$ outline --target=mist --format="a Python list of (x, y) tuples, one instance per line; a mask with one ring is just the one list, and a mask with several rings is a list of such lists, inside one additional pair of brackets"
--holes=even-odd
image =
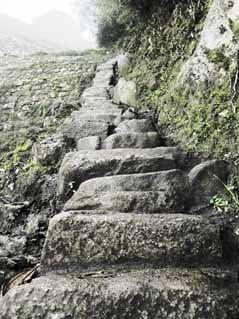
[(22, 40), (37, 43), (39, 47), (43, 46), (42, 49), (51, 48), (58, 50), (66, 50), (70, 49), (83, 50), (96, 47), (94, 21), (92, 11), (94, 0), (81, 1), (63, 0), (39, 0), (35, 1), (29, 0), (9, 0), (4, 3), (0, 1), (0, 42), (3, 37), (7, 46), (7, 36), (13, 39), (17, 39), (18, 44)]

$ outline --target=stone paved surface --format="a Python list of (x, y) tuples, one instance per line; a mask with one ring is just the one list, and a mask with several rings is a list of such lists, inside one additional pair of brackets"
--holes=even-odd
[[(226, 180), (227, 176), (227, 163), (211, 161), (197, 166), (188, 174), (182, 170), (182, 162), (179, 166), (182, 155), (179, 148), (159, 146), (155, 142), (155, 127), (152, 117), (145, 115), (145, 118), (125, 119), (124, 114), (128, 110), (115, 105), (105, 92), (113, 92), (114, 88), (110, 85), (114, 72), (117, 57), (98, 67), (96, 77), (91, 88), (87, 89), (81, 99), (83, 108), (92, 107), (92, 112), (84, 118), (73, 114), (64, 125), (71, 129), (72, 139), (78, 148), (83, 139), (98, 135), (97, 148), (92, 148), (92, 143), (84, 143), (84, 150), (70, 152), (65, 156), (58, 175), (58, 192), (65, 209), (51, 220), (40, 264), (38, 278), (29, 283), (11, 289), (0, 301), (1, 312), (0, 318), (10, 319), (47, 318), (135, 318), (163, 319), (174, 318), (239, 318), (237, 274), (232, 270), (226, 270), (223, 266), (223, 250), (224, 244), (220, 234), (220, 226), (197, 212), (199, 205), (201, 210), (208, 206), (209, 195), (213, 197), (214, 187), (217, 192), (221, 184), (214, 175)], [(140, 132), (143, 141), (147, 132), (149, 147), (140, 148), (140, 134), (135, 140), (129, 135), (130, 146), (125, 142), (127, 138), (118, 139), (117, 150), (109, 143), (105, 150), (106, 141), (115, 134), (132, 134)], [(114, 117), (100, 116), (96, 110), (102, 108), (110, 114), (119, 108), (121, 115), (116, 123)], [(87, 123), (92, 130), (84, 128), (84, 137), (78, 134), (82, 123)], [(103, 135), (94, 130), (99, 125), (106, 127)], [(202, 204), (191, 200), (199, 194)], [(221, 167), (225, 170), (225, 174), (221, 174)], [(200, 181), (198, 190), (196, 179)], [(194, 210), (195, 214), (189, 214)]]

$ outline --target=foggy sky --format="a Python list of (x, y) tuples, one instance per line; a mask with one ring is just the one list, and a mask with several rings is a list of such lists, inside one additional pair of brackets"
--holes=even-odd
[[(56, 40), (56, 42), (62, 41), (66, 48), (74, 48), (79, 49), (81, 42), (84, 49), (88, 47), (96, 47), (96, 42), (94, 36), (90, 27), (88, 28), (84, 20), (84, 27), (81, 25), (80, 16), (86, 16), (84, 10), (84, 5), (81, 9), (81, 15), (76, 9), (75, 5), (75, 0), (0, 0), (0, 14), (6, 14), (17, 19), (31, 24), (33, 21), (33, 26), (36, 30), (37, 24), (36, 22), (43, 16), (45, 20), (42, 24), (39, 25), (39, 34), (45, 36), (43, 37), (49, 40)], [(60, 12), (64, 12), (67, 16), (61, 18), (66, 22), (60, 23)], [(46, 17), (51, 13), (51, 19)], [(84, 1), (80, 2), (84, 4)], [(55, 13), (58, 12), (58, 15)], [(86, 7), (85, 11), (87, 11)]]
[(39, 16), (53, 9), (58, 9), (72, 15), (73, 9), (72, 4), (72, 0), (0, 0), (0, 13), (4, 13), (10, 16), (21, 20), (27, 22), (31, 22), (33, 17)]

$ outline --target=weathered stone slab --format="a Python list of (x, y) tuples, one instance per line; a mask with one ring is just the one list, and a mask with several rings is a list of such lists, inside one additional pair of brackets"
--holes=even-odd
[(116, 129), (116, 133), (123, 133), (136, 132), (140, 133), (151, 132), (156, 132), (156, 128), (155, 127), (150, 119), (134, 119), (130, 120), (126, 120), (119, 124), (119, 125)]
[(117, 116), (121, 115), (122, 111), (119, 107), (113, 104), (112, 104), (108, 101), (106, 101), (110, 103), (107, 104), (99, 107), (90, 107), (90, 106), (86, 108), (84, 107), (82, 108), (78, 111), (76, 112), (80, 115), (78, 116), (86, 116), (86, 114), (93, 114), (97, 116), (97, 115), (102, 114), (108, 114), (108, 115), (117, 117)]
[(221, 272), (216, 269), (193, 270), (175, 269), (168, 269), (137, 271), (115, 275), (105, 274), (105, 278), (95, 278), (81, 279), (50, 274), (34, 280), (32, 283), (21, 286), (9, 292), (0, 302), (1, 312), (0, 319), (29, 319), (36, 318), (40, 319), (87, 318), (97, 319), (102, 318), (112, 318), (116, 319), (129, 318), (140, 319), (144, 318), (151, 319), (157, 319), (180, 318), (184, 319), (195, 318), (207, 318), (220, 319), (224, 318), (237, 319), (239, 315), (239, 292), (238, 285), (234, 283), (237, 274), (227, 271)]
[(87, 116), (81, 118), (81, 116), (78, 117), (76, 113), (69, 118), (67, 118), (63, 124), (63, 125), (57, 130), (63, 134), (64, 138), (73, 140), (76, 142), (80, 139), (86, 137), (93, 136), (98, 136), (104, 139), (108, 136), (108, 131), (110, 123), (109, 123), (105, 117), (105, 121), (102, 118), (98, 120), (95, 118), (93, 114), (92, 115), (87, 117)]
[(112, 103), (109, 99), (100, 97), (88, 97), (85, 101), (81, 101), (81, 104), (82, 108), (100, 108), (98, 109), (105, 107), (105, 108), (109, 108), (116, 107), (116, 104)]
[(67, 202), (64, 208), (65, 211), (74, 210), (103, 210), (113, 212), (119, 212), (126, 213), (133, 212), (138, 214), (171, 213), (176, 213), (180, 212), (185, 211), (185, 197), (180, 198), (170, 197), (170, 195), (165, 192), (155, 191), (142, 192), (140, 191), (132, 191), (128, 192), (124, 191), (117, 191), (115, 192), (107, 192), (91, 194), (84, 193), (78, 192)]
[(171, 171), (133, 175), (123, 175), (91, 179), (81, 184), (78, 190), (66, 204), (64, 210), (97, 210), (106, 210), (112, 212), (133, 212), (141, 214), (146, 213), (175, 213), (185, 211), (186, 206), (190, 195), (190, 190), (188, 178), (181, 170), (172, 170)]
[(120, 133), (114, 134), (108, 137), (104, 142), (102, 146), (102, 148), (106, 149), (125, 148), (152, 148), (161, 146), (162, 144), (159, 137), (158, 133), (154, 132), (142, 133), (136, 133), (132, 132), (130, 133)]
[(107, 71), (103, 71), (96, 73), (95, 79), (94, 77), (93, 82), (93, 86), (104, 87), (110, 88), (109, 87), (114, 76), (113, 74), (113, 70), (105, 70)]
[(182, 171), (178, 169), (169, 170), (157, 172), (136, 174), (124, 175), (102, 177), (91, 179), (81, 184), (78, 191), (83, 192), (90, 194), (98, 192), (119, 191), (142, 191), (146, 192), (149, 191), (153, 191), (172, 192), (173, 195), (178, 192), (182, 193), (178, 196), (183, 196), (183, 192), (189, 192), (189, 180), (187, 175)]
[(76, 112), (73, 113), (72, 116), (73, 117), (75, 121), (79, 122), (87, 120), (90, 121), (96, 121), (100, 122), (113, 123), (119, 112), (114, 111), (110, 112), (112, 111), (109, 109), (106, 111), (104, 111), (98, 110), (98, 112), (94, 112), (91, 110)]
[(101, 138), (97, 136), (89, 136), (91, 137), (86, 137), (81, 139), (78, 141), (77, 142), (77, 149), (78, 151), (85, 150), (99, 150), (101, 147)]
[(229, 167), (227, 162), (220, 160), (209, 160), (198, 165), (191, 170), (189, 174), (189, 178), (192, 189), (192, 206), (196, 206), (200, 208), (201, 207), (209, 205), (211, 198), (219, 193), (225, 193), (225, 187), (223, 184), (227, 182), (227, 180), (229, 173)]
[(96, 85), (100, 87), (108, 87), (110, 83), (111, 77), (112, 79), (113, 74), (112, 69), (111, 71), (101, 72), (97, 73), (93, 81), (93, 86), (97, 86)]
[(68, 199), (72, 192), (72, 189), (76, 190), (82, 182), (92, 178), (105, 176), (125, 174), (142, 173), (167, 170), (176, 168), (177, 158), (180, 156), (178, 148), (172, 147), (158, 147), (160, 148), (146, 149), (119, 149), (109, 150), (89, 151), (71, 152), (66, 155), (59, 170), (58, 189), (58, 193), (62, 199)]
[(47, 237), (42, 256), (41, 264), (43, 271), (48, 271), (56, 269), (66, 270), (75, 269), (104, 269), (108, 267), (129, 267), (136, 264), (143, 265), (148, 264), (161, 265), (189, 265), (213, 263), (219, 261), (222, 255), (219, 228), (206, 219), (200, 216), (196, 216), (179, 214), (174, 215), (164, 214), (145, 215), (117, 213), (116, 214), (91, 212), (92, 213), (77, 211), (75, 212), (66, 212), (56, 215), (50, 222)]
[(90, 96), (90, 98), (95, 97), (99, 97), (108, 98), (108, 93), (105, 87), (101, 87), (95, 86), (86, 89), (81, 96), (80, 101), (82, 103), (88, 99)]
[(113, 75), (113, 67), (116, 62), (117, 62), (117, 58), (112, 58), (112, 59), (102, 64), (98, 65), (96, 71), (101, 73), (102, 72), (111, 71)]

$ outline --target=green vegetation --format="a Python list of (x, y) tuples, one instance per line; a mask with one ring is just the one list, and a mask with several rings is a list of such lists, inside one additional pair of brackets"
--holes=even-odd
[(25, 143), (18, 145), (12, 153), (7, 158), (7, 155), (4, 156), (0, 159), (3, 164), (1, 168), (6, 172), (20, 165), (22, 161), (24, 161), (26, 157), (26, 155), (31, 148), (32, 147), (32, 143), (30, 140), (26, 140)]
[(42, 175), (47, 172), (47, 169), (44, 167), (42, 165), (39, 161), (31, 159), (30, 159), (26, 164), (23, 169), (23, 172), (26, 177), (31, 178), (33, 175), (38, 174), (42, 174)]
[[(0, 123), (0, 171), (1, 175), (0, 186), (4, 188), (0, 192), (7, 190), (8, 183), (12, 183), (12, 178), (21, 191), (21, 189), (29, 179), (40, 178), (44, 179), (45, 174), (53, 174), (57, 170), (55, 163), (43, 168), (40, 163), (31, 159), (31, 152), (32, 146), (35, 142), (39, 142), (55, 133), (57, 128), (72, 111), (79, 109), (79, 98), (84, 89), (90, 85), (91, 81), (95, 74), (96, 64), (106, 60), (110, 57), (105, 49), (94, 49), (81, 52), (73, 51), (62, 52), (58, 54), (49, 54), (39, 53), (26, 58), (6, 58), (1, 62), (2, 78), (0, 85), (0, 91), (1, 95), (0, 99), (1, 117), (2, 123)], [(60, 71), (64, 69), (64, 74)]]
[(220, 67), (222, 67), (226, 70), (228, 70), (230, 66), (231, 62), (231, 58), (228, 56), (226, 56), (224, 47), (219, 48), (214, 50), (208, 50), (206, 53), (209, 61), (216, 64)]
[(231, 19), (230, 22), (230, 27), (233, 32), (234, 36), (234, 39), (233, 39), (236, 43), (239, 39), (239, 19), (237, 19), (233, 21)]
[(219, 156), (232, 152), (236, 154), (238, 150), (239, 116), (237, 112), (233, 112), (231, 82), (231, 76), (227, 75), (216, 87), (208, 87), (206, 94), (203, 88), (195, 88), (188, 86), (183, 89), (169, 91), (161, 101), (161, 119), (163, 124), (171, 123), (169, 130), (177, 140), (182, 141), (189, 148), (213, 153), (214, 155)]
[[(181, 142), (187, 149), (210, 152), (216, 156), (226, 156), (230, 153), (235, 159), (237, 155), (239, 142), (238, 83), (238, 56), (229, 56), (225, 47), (205, 52), (208, 60), (221, 70), (222, 76), (216, 80), (196, 86), (189, 83), (179, 87), (178, 78), (182, 65), (191, 57), (197, 45), (208, 10), (211, 4), (210, 0), (200, 1), (200, 5), (192, 0), (167, 2), (153, 0), (149, 1), (125, 0), (115, 5), (115, 11), (120, 10), (121, 14), (117, 18), (117, 22), (123, 22), (124, 33), (113, 43), (118, 49), (130, 52), (132, 57), (131, 64), (126, 77), (137, 82), (140, 104), (142, 108), (152, 106), (158, 110), (160, 120), (166, 134)], [(230, 25), (236, 37), (239, 32), (239, 23), (235, 21)], [(112, 14), (111, 21), (116, 21)], [(102, 1), (107, 4), (108, 0)]]
[(225, 213), (235, 212), (239, 212), (239, 190), (238, 179), (234, 180), (234, 184), (230, 184), (226, 185), (221, 181), (223, 185), (225, 190), (224, 194), (219, 194), (215, 196), (211, 199), (211, 204), (213, 205), (217, 212), (222, 214)]

